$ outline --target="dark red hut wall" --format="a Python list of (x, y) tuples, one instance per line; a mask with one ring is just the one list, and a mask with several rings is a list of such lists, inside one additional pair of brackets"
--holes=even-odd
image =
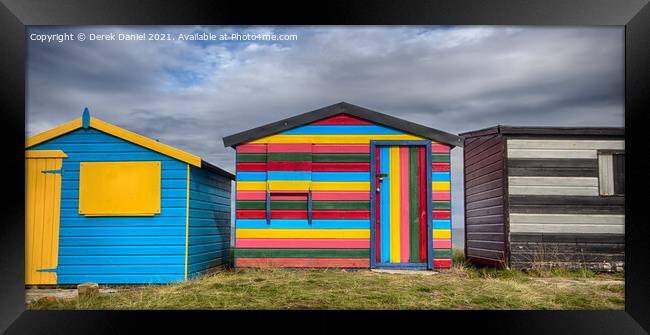
[(464, 154), (465, 220), (465, 254), (472, 262), (493, 265), (501, 265), (505, 260), (507, 240), (505, 230), (506, 225), (504, 211), (505, 206), (504, 157), (504, 139), (499, 133), (465, 139)]

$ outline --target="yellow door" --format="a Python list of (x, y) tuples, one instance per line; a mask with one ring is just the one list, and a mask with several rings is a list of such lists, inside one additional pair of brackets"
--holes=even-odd
[(61, 150), (27, 150), (26, 155), (26, 184), (25, 194), (26, 198), (25, 263), (25, 285), (44, 284), (56, 284), (56, 269), (58, 262), (58, 253), (59, 231), (62, 158), (67, 157)]

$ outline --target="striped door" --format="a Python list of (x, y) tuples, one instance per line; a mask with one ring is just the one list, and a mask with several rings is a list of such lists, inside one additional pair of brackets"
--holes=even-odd
[(428, 267), (428, 253), (430, 242), (427, 220), (428, 199), (427, 194), (430, 190), (427, 175), (427, 146), (421, 145), (383, 145), (375, 147), (375, 190), (375, 217), (375, 262), (379, 265), (399, 265)]
[(60, 213), (61, 178), (62, 158), (67, 156), (60, 150), (31, 150), (26, 152), (26, 185), (25, 194), (26, 198), (25, 263), (25, 285), (48, 284), (57, 284), (56, 270), (58, 262), (58, 253)]

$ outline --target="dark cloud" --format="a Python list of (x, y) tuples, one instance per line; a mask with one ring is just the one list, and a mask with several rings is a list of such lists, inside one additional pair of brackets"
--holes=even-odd
[[(27, 79), (27, 135), (32, 135), (79, 116), (86, 105), (93, 116), (198, 155), (230, 171), (234, 170), (234, 151), (223, 147), (221, 137), (341, 101), (346, 101), (449, 132), (457, 133), (501, 124), (520, 125), (563, 125), (623, 126), (623, 70), (624, 30), (620, 27), (563, 28), (547, 27), (296, 27), (280, 29), (269, 27), (30, 27), (28, 33), (82, 32), (107, 33), (163, 32), (173, 34), (211, 31), (216, 33), (270, 32), (298, 34), (298, 40), (289, 42), (116, 42), (86, 42), (42, 43), (28, 40)], [(452, 157), (453, 212), (455, 223), (462, 222), (462, 151), (455, 148)]]

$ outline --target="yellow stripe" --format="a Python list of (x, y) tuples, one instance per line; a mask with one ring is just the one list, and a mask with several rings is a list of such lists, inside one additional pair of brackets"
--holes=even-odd
[(186, 234), (185, 239), (186, 237), (185, 246), (185, 268), (184, 277), (186, 281), (188, 277), (188, 264), (189, 230), (189, 209), (190, 187), (190, 166), (188, 163), (187, 167), (186, 184)]
[(266, 182), (262, 181), (237, 181), (237, 190), (266, 190)]
[(337, 143), (360, 144), (366, 144), (370, 142), (370, 140), (421, 140), (424, 138), (406, 134), (388, 134), (366, 135), (336, 135), (328, 134), (326, 135), (273, 135), (255, 140), (247, 143), (250, 144), (271, 143)]
[(432, 182), (432, 190), (435, 191), (446, 191), (450, 190), (450, 182), (448, 181), (435, 181), (437, 182)]
[(451, 238), (451, 230), (447, 229), (442, 229), (444, 230), (438, 229), (433, 229), (433, 230), (432, 234), (434, 239), (447, 239)]
[(59, 136), (77, 129), (82, 127), (82, 118), (78, 118), (73, 120), (41, 133), (35, 135), (28, 138), (25, 145), (26, 147), (30, 147), (48, 140)]
[(350, 238), (370, 238), (370, 233), (369, 229), (236, 229), (236, 238), (341, 238), (345, 239)]
[(400, 261), (400, 215), (401, 217), (400, 208), (400, 173), (399, 175), (400, 166), (399, 147), (395, 146), (389, 148), (390, 169), (389, 173), (390, 187), (390, 262), (399, 263)]
[(68, 156), (61, 150), (26, 150), (25, 153), (25, 157), (28, 158), (67, 158)]
[(269, 186), (269, 190), (273, 191), (288, 190), (308, 191), (311, 181), (297, 180), (293, 180), (291, 181), (268, 181)]
[(370, 182), (312, 182), (312, 190), (321, 191), (370, 191)]

